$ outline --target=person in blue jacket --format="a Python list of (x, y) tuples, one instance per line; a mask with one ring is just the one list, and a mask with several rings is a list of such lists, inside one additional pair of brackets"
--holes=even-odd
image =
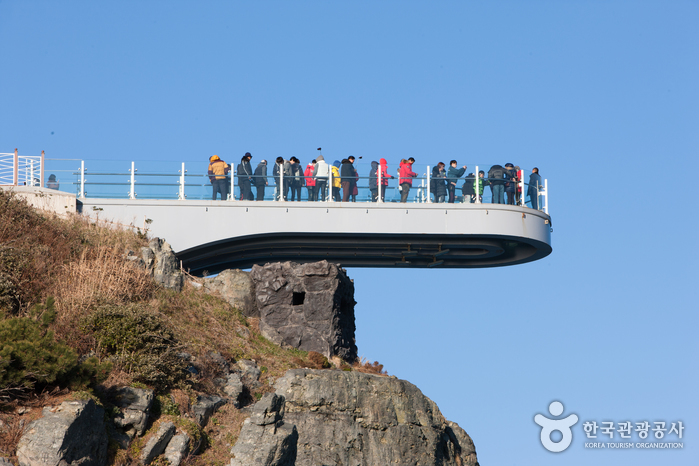
[(449, 195), (448, 203), (454, 203), (455, 199), (455, 195), (456, 185), (459, 178), (463, 176), (467, 167), (465, 164), (461, 169), (457, 169), (457, 160), (451, 160), (449, 169), (447, 173), (447, 188)]

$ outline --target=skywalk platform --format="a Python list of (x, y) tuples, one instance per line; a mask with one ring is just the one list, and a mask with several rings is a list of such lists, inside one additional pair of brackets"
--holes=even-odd
[(311, 262), (325, 259), (349, 267), (476, 268), (515, 265), (542, 259), (551, 253), (551, 218), (544, 212), (524, 207), (495, 204), (375, 203), (173, 200), (140, 200), (87, 198), (78, 202), (83, 214), (147, 229), (150, 235), (163, 237), (170, 243), (185, 269), (196, 275), (217, 273), (228, 268), (248, 268), (255, 264), (280, 261)]

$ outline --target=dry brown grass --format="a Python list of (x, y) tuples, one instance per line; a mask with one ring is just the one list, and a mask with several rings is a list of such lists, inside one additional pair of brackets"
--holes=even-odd
[(65, 266), (62, 279), (54, 288), (57, 300), (63, 307), (64, 315), (69, 311), (82, 315), (95, 303), (107, 302), (114, 304), (121, 304), (148, 299), (156, 287), (148, 272), (143, 268), (124, 261), (123, 251), (118, 251), (113, 247), (100, 245), (90, 250), (84, 250), (76, 261), (70, 263)]
[(383, 368), (384, 366), (376, 361), (372, 363), (362, 357), (360, 360), (356, 362), (352, 365), (352, 369), (359, 372), (372, 374), (386, 376), (389, 374)]
[(74, 260), (93, 261), (106, 254), (102, 249), (113, 249), (115, 254), (121, 254), (126, 249), (136, 249), (145, 244), (145, 239), (129, 231), (99, 227), (88, 219), (75, 214), (66, 218), (45, 212), (35, 210), (22, 199), (8, 192), (0, 191), (0, 271), (9, 275), (18, 293), (20, 304), (20, 311), (25, 311), (33, 304), (44, 301), (47, 297), (56, 295), (56, 287), (63, 284), (68, 278), (66, 274), (70, 269), (65, 267)]
[(249, 416), (230, 405), (226, 405), (213, 415), (209, 423), (204, 430), (206, 442), (203, 449), (196, 455), (190, 455), (182, 464), (185, 466), (209, 466), (213, 465), (222, 466), (226, 465), (230, 463), (231, 457), (230, 450), (237, 440), (244, 420)]
[(76, 260), (65, 265), (62, 270), (61, 280), (57, 281), (52, 290), (56, 298), (57, 317), (55, 328), (58, 337), (65, 340), (82, 354), (86, 353), (93, 344), (92, 340), (77, 332), (81, 320), (96, 306), (102, 304), (112, 304), (121, 305), (149, 298), (157, 287), (146, 270), (124, 260), (123, 252), (112, 246), (99, 245), (91, 249), (84, 250)]
[(16, 459), (16, 451), (17, 445), (28, 423), (26, 418), (16, 414), (0, 414), (0, 455), (7, 458)]

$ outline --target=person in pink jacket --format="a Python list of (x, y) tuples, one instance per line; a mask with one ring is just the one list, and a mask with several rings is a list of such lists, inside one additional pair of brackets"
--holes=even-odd
[(308, 164), (305, 170), (304, 174), (306, 182), (306, 186), (308, 190), (308, 201), (316, 201), (316, 181), (313, 175), (315, 167), (316, 161), (315, 159), (310, 163)]
[(412, 178), (416, 177), (418, 174), (412, 171), (412, 166), (415, 161), (412, 157), (407, 160), (403, 159), (401, 160), (399, 172), (400, 176), (399, 181), (401, 189), (401, 198), (400, 203), (406, 203), (407, 199), (410, 189), (412, 186)]
[[(380, 173), (381, 183), (380, 190), (380, 194), (382, 202), (384, 201), (386, 188), (389, 184), (388, 180), (395, 178), (388, 173), (387, 162), (385, 158), (381, 158), (379, 162), (378, 172)], [(379, 175), (377, 175), (375, 183), (379, 184)]]

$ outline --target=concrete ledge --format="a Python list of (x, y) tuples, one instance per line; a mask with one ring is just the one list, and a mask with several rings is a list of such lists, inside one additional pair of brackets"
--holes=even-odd
[(0, 189), (11, 192), (27, 200), (29, 204), (38, 209), (53, 212), (59, 215), (64, 215), (76, 212), (76, 195), (52, 189), (28, 186), (0, 186)]
[(238, 201), (85, 199), (81, 201), (82, 213), (103, 220), (147, 228), (149, 234), (166, 238), (185, 267), (195, 274), (216, 273), (227, 268), (244, 268), (276, 261), (312, 262), (326, 260), (354, 267), (426, 267), (465, 268), (513, 265), (540, 259), (551, 253), (551, 218), (544, 213), (525, 207), (488, 204), (464, 204), (269, 202)]

